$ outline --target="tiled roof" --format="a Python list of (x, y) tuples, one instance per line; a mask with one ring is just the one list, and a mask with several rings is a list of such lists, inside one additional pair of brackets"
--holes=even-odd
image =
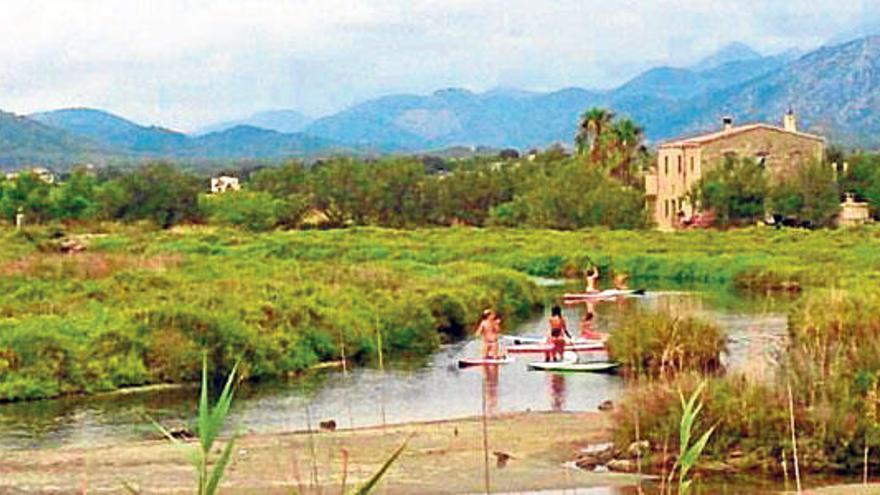
[(673, 148), (703, 145), (718, 140), (754, 130), (761, 129), (782, 133), (790, 134), (804, 138), (824, 142), (823, 138), (816, 135), (805, 133), (785, 130), (784, 128), (762, 123), (755, 123), (730, 128), (711, 133), (685, 138), (683, 138), (659, 144), (659, 148)]

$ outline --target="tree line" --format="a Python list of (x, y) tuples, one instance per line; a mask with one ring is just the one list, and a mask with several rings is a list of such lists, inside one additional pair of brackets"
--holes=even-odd
[[(150, 221), (163, 228), (182, 223), (206, 223), (241, 227), (257, 231), (285, 228), (373, 225), (397, 228), (462, 225), (576, 229), (588, 227), (648, 228), (643, 181), (644, 174), (653, 164), (653, 156), (645, 146), (643, 130), (632, 121), (596, 107), (582, 114), (571, 154), (560, 144), (522, 156), (508, 149), (498, 155), (460, 159), (415, 156), (372, 159), (337, 157), (308, 164), (293, 160), (279, 166), (234, 172), (244, 180), (243, 191), (207, 195), (208, 178), (170, 163), (150, 163), (131, 170), (74, 168), (58, 183), (48, 183), (36, 174), (23, 173), (14, 179), (0, 179), (0, 215), (11, 223), (20, 212), (30, 222)], [(740, 225), (761, 220), (769, 213), (814, 226), (831, 225), (838, 210), (841, 191), (851, 191), (875, 205), (880, 204), (880, 155), (862, 154), (846, 157), (850, 167), (838, 175), (820, 162), (801, 168), (795, 176), (775, 184), (755, 161), (729, 159), (708, 172), (691, 194), (694, 202), (715, 212), (718, 226)]]

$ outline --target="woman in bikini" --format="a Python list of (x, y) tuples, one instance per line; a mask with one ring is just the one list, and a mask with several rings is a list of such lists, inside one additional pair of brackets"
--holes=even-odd
[(551, 345), (552, 349), (545, 354), (545, 361), (558, 361), (562, 360), (566, 341), (566, 335), (568, 332), (566, 326), (566, 322), (562, 314), (561, 306), (553, 306), (551, 310), (551, 316), (549, 320), (549, 330), (547, 339), (547, 343)]

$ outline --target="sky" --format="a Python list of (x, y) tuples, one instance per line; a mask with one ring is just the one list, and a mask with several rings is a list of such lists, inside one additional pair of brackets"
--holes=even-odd
[(511, 0), (496, 1), (344, 0), (0, 0), (0, 14), (5, 22), (0, 30), (0, 109), (21, 114), (67, 107), (92, 107), (107, 110), (143, 124), (161, 125), (184, 131), (270, 109), (295, 109), (317, 118), (370, 98), (399, 92), (423, 94), (445, 87), (463, 87), (477, 92), (505, 86), (544, 91), (568, 87), (605, 88), (620, 84), (640, 71), (655, 65), (687, 66), (730, 42), (741, 41), (768, 55), (794, 48), (805, 50), (874, 30), (880, 33), (880, 13), (875, 0)]

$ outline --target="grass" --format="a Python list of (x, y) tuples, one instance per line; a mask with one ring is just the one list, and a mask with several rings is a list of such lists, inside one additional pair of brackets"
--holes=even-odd
[(655, 377), (671, 377), (685, 371), (699, 371), (705, 373), (711, 373), (721, 370), (720, 356), (726, 349), (726, 336), (717, 325), (692, 317), (677, 317), (668, 313), (639, 310), (628, 314), (612, 332), (607, 344), (610, 359), (621, 363), (631, 374)]
[(98, 236), (85, 237), (89, 245), (85, 254), (60, 255), (55, 251), (58, 238), (83, 232), (38, 228), (21, 233), (0, 232), (0, 328), (0, 400), (18, 400), (103, 391), (129, 386), (198, 380), (200, 355), (205, 350), (215, 375), (227, 374), (238, 361), (243, 379), (275, 379), (325, 361), (340, 359), (367, 364), (375, 358), (379, 332), (385, 356), (428, 355), (444, 340), (458, 338), (470, 329), (483, 307), (498, 308), (508, 326), (529, 315), (544, 299), (541, 291), (527, 276), (577, 276), (589, 259), (598, 264), (603, 273), (629, 272), (633, 283), (661, 288), (685, 284), (740, 285), (759, 292), (782, 281), (796, 281), (801, 287), (876, 286), (880, 261), (880, 228), (815, 232), (753, 228), (727, 232), (699, 231), (668, 234), (645, 231), (612, 231), (600, 229), (572, 232), (536, 230), (459, 228), (404, 230), (370, 228), (260, 233), (210, 227), (178, 227), (167, 231), (111, 224), (99, 226)]

